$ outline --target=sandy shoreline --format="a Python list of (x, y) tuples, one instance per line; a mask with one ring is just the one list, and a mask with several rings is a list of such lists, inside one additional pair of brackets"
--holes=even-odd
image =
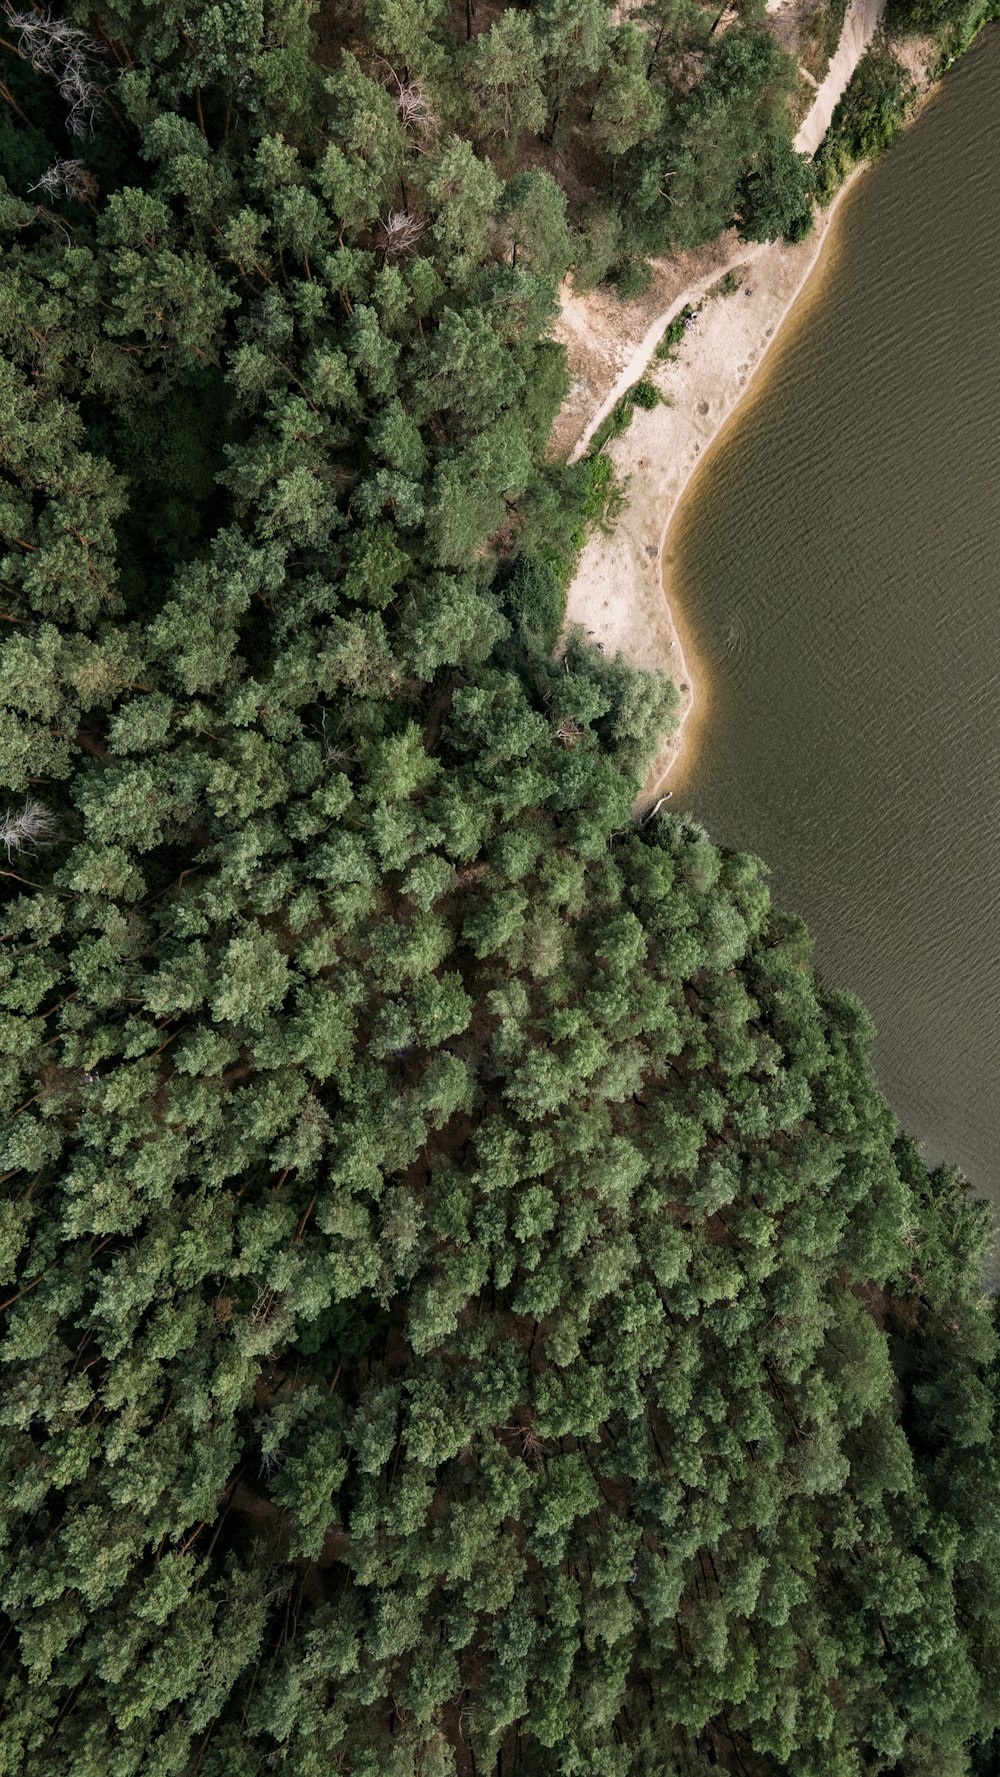
[[(669, 588), (665, 543), (674, 515), (693, 475), (746, 392), (775, 338), (822, 258), (825, 269), (830, 263), (829, 246), (841, 217), (843, 200), (864, 169), (859, 167), (827, 210), (819, 213), (813, 233), (802, 243), (744, 244), (738, 262), (746, 272), (736, 293), (706, 301), (671, 363), (647, 362), (663, 329), (640, 342), (619, 381), (627, 388), (645, 369), (666, 399), (652, 411), (637, 409), (626, 433), (606, 447), (620, 478), (627, 482), (626, 503), (611, 532), (592, 534), (583, 550), (568, 595), (567, 622), (581, 624), (608, 653), (622, 652), (636, 666), (666, 671), (682, 689), (679, 725), (656, 762), (645, 789), (649, 799), (676, 785), (681, 751), (692, 742), (694, 711), (703, 718), (709, 688)], [(605, 401), (573, 453), (577, 457), (618, 394)], [(681, 300), (695, 301), (706, 292), (696, 287)]]
[[(813, 233), (800, 244), (741, 242), (733, 229), (695, 252), (652, 262), (652, 284), (644, 299), (623, 306), (602, 289), (581, 297), (565, 286), (555, 337), (565, 344), (575, 379), (552, 432), (551, 448), (577, 459), (626, 390), (645, 375), (656, 383), (665, 401), (652, 411), (636, 409), (628, 430), (606, 448), (626, 489), (624, 509), (610, 531), (592, 534), (584, 547), (567, 598), (567, 623), (581, 625), (608, 653), (621, 653), (635, 665), (668, 673), (682, 691), (678, 725), (654, 765), (642, 797), (646, 803), (675, 785), (682, 752), (691, 758), (694, 710), (703, 718), (709, 689), (667, 584), (670, 566), (664, 547), (678, 505), (694, 473), (741, 400), (780, 329), (820, 261), (829, 264), (829, 245), (843, 217), (842, 201), (864, 168), (859, 166), (826, 211), (817, 211)], [(849, 0), (839, 43), (794, 143), (799, 152), (813, 153), (826, 132), (834, 107), (878, 26), (885, 0)], [(654, 356), (668, 323), (686, 304), (701, 305), (698, 317), (668, 364)], [(729, 271), (740, 279), (734, 294), (711, 299), (710, 292)], [(768, 11), (779, 11), (789, 0), (768, 0)]]

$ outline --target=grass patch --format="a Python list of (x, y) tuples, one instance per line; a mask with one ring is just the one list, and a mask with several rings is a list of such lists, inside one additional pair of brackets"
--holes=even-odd
[(742, 286), (750, 268), (744, 264), (727, 271), (706, 293), (706, 300), (713, 300), (727, 297), (734, 294)]
[(592, 436), (590, 448), (591, 452), (601, 452), (607, 444), (623, 434), (630, 424), (632, 415), (632, 403), (623, 396), (597, 428)]
[(611, 441), (620, 436), (627, 430), (636, 407), (648, 410), (655, 408), (662, 399), (659, 391), (650, 380), (642, 379), (628, 389), (597, 428), (591, 439), (590, 453), (598, 453)]
[(685, 335), (689, 318), (693, 320), (696, 310), (687, 303), (668, 325), (656, 350), (656, 358), (660, 361), (670, 361)]
[(588, 522), (598, 524), (602, 530), (609, 531), (620, 514), (625, 502), (625, 487), (617, 475), (611, 460), (604, 452), (587, 458), (588, 483), (583, 505), (583, 515)]

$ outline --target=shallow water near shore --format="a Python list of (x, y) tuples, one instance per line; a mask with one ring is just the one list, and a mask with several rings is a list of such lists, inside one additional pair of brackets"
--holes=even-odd
[(775, 900), (807, 919), (822, 973), (861, 996), (877, 1023), (876, 1073), (904, 1128), (923, 1142), (928, 1159), (958, 1162), (979, 1189), (1000, 1206), (1000, 193), (996, 145), (1000, 116), (1000, 26), (992, 26), (948, 75), (919, 118), (847, 199), (831, 264), (818, 272), (822, 301), (807, 298), (780, 336), (759, 379), (692, 484), (669, 534), (665, 583), (696, 643), (710, 691), (690, 763), (679, 777), (672, 807), (688, 809), (719, 841), (758, 853), (770, 865)]

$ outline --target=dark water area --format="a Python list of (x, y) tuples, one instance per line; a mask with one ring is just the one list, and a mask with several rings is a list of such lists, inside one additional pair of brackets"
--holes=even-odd
[(946, 78), (920, 117), (845, 199), (830, 260), (774, 348), (768, 366), (699, 474), (671, 532), (666, 581), (692, 635), (709, 690), (694, 759), (674, 797), (722, 841), (759, 854), (771, 867), (774, 899), (804, 916), (816, 941), (816, 963), (829, 981), (855, 990), (878, 1024), (875, 1071), (904, 1128), (923, 1142), (928, 1160), (954, 1160), (1000, 1206), (1000, 27), (992, 25)]

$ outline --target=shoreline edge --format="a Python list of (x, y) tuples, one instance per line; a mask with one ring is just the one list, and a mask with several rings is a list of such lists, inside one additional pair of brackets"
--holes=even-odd
[[(620, 481), (626, 484), (625, 504), (611, 531), (594, 533), (584, 546), (567, 596), (566, 623), (580, 625), (609, 653), (621, 652), (636, 666), (667, 672), (682, 693), (675, 727), (654, 763), (639, 801), (642, 808), (664, 794), (684, 752), (689, 758), (693, 713), (703, 718), (709, 690), (706, 674), (698, 668), (696, 649), (668, 587), (667, 537), (693, 478), (739, 408), (787, 319), (799, 304), (818, 267), (830, 269), (829, 241), (848, 192), (854, 190), (867, 164), (861, 164), (850, 175), (803, 242), (735, 243), (729, 266), (715, 266), (703, 283), (682, 294), (649, 328), (574, 449), (571, 460), (581, 457), (598, 425), (626, 389), (646, 373), (662, 394), (661, 404), (652, 410), (635, 409), (628, 430), (606, 447)], [(696, 323), (670, 360), (657, 364), (654, 351), (673, 314), (701, 300)], [(732, 294), (704, 301), (727, 270), (740, 270), (742, 287)], [(622, 597), (623, 583), (635, 591)]]

